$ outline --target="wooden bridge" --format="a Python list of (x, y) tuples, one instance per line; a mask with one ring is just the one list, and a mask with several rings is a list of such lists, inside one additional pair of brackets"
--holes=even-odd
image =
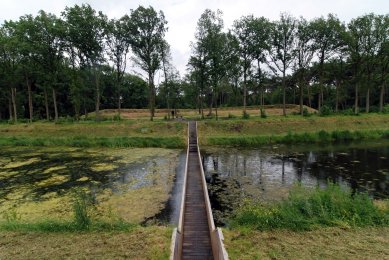
[(197, 122), (188, 122), (188, 144), (185, 173), (181, 203), (181, 208), (178, 226), (173, 232), (171, 250), (171, 259), (229, 259), (223, 244), (223, 236), (221, 230), (215, 227), (210, 203), (198, 144), (197, 131)]

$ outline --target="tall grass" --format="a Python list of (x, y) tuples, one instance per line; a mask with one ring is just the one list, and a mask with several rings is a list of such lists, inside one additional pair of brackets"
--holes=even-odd
[(329, 184), (326, 189), (317, 188), (313, 191), (308, 191), (300, 186), (296, 186), (290, 193), (289, 198), (281, 202), (270, 205), (249, 203), (238, 210), (237, 214), (231, 221), (231, 226), (236, 228), (243, 227), (247, 227), (260, 230), (283, 229), (298, 230), (308, 230), (316, 227), (339, 226), (356, 227), (375, 226), (389, 226), (389, 208), (381, 209), (376, 206), (371, 198), (365, 193), (358, 193), (352, 194), (351, 191), (340, 187), (334, 184)]
[(176, 148), (185, 148), (185, 143), (183, 139), (176, 137), (91, 137), (85, 136), (63, 137), (29, 137), (15, 136), (13, 137), (0, 137), (0, 146), (48, 146), (46, 147), (55, 146), (87, 147), (109, 147), (113, 148), (130, 147), (134, 147), (143, 148), (147, 147)]
[(211, 137), (207, 138), (207, 145), (221, 145), (243, 147), (254, 147), (259, 145), (272, 144), (281, 144), (279, 143), (288, 144), (311, 143), (328, 143), (353, 141), (358, 140), (387, 139), (389, 138), (389, 130), (380, 130), (358, 131), (350, 131), (346, 130), (342, 131), (326, 131), (322, 130), (322, 131), (310, 133), (289, 133), (285, 135), (276, 135), (240, 136), (227, 136)]

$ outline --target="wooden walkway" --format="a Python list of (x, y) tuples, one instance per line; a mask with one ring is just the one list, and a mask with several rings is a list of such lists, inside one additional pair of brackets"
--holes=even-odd
[(202, 180), (200, 165), (198, 154), (197, 137), (196, 125), (195, 122), (189, 122), (189, 146), (186, 191), (185, 197), (184, 212), (182, 259), (213, 259), (210, 234), (210, 229), (208, 223)]
[(197, 141), (197, 122), (189, 122), (188, 127), (188, 142), (186, 166), (181, 202), (180, 215), (178, 227), (174, 229), (172, 236), (171, 251), (170, 260), (191, 259), (200, 259), (204, 260), (209, 259), (228, 260), (228, 255), (224, 247), (223, 241), (224, 239), (221, 229), (215, 227), (213, 217), (211, 206), (209, 199), (206, 182), (201, 160), (200, 153)]

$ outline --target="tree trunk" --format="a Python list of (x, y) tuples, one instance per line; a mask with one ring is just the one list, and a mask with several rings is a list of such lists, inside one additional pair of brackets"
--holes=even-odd
[(29, 111), (29, 122), (32, 123), (33, 119), (33, 106), (32, 97), (31, 84), (27, 77), (26, 76), (26, 80), (28, 91), (28, 95)]
[(308, 102), (309, 107), (312, 108), (311, 97), (310, 85), (308, 84), (307, 88)]
[(56, 92), (54, 88), (52, 88), (52, 93), (53, 101), (55, 116), (55, 122), (59, 121), (58, 120), (58, 111), (56, 99)]
[(247, 88), (246, 82), (247, 78), (246, 71), (244, 71), (244, 77), (243, 86), (244, 84), (243, 89), (243, 114), (246, 114), (246, 104)]
[(122, 112), (122, 100), (119, 92), (119, 96), (118, 100), (119, 98), (118, 103), (118, 113), (119, 119), (120, 121), (120, 117)]
[(356, 83), (355, 86), (355, 98), (354, 109), (354, 113), (357, 114), (359, 113), (358, 108), (358, 83)]
[(10, 121), (13, 121), (13, 117), (12, 106), (12, 92), (11, 95), (9, 98), (8, 106), (9, 112), (9, 117)]
[(48, 122), (50, 119), (49, 111), (48, 102), (48, 96), (46, 86), (44, 89), (45, 108), (46, 112), (46, 118)]
[(384, 96), (385, 92), (385, 88), (384, 83), (381, 87), (380, 94), (379, 109), (380, 114), (381, 113), (383, 112)]
[(369, 113), (370, 105), (370, 87), (367, 88), (366, 99), (366, 108), (365, 106), (366, 113)]
[(153, 121), (154, 113), (155, 98), (154, 89), (153, 78), (154, 78), (152, 73), (150, 71), (148, 74), (149, 92), (149, 101), (150, 117), (150, 121)]
[(202, 93), (200, 95), (200, 104), (201, 114), (201, 118), (204, 119), (203, 103)]
[(100, 120), (99, 110), (100, 104), (100, 89), (99, 74), (98, 70), (96, 67), (95, 74), (95, 82), (96, 92), (95, 109), (95, 120), (98, 121)]
[(16, 96), (16, 88), (11, 88), (12, 106), (13, 104), (13, 116), (14, 122), (17, 122), (17, 111)]
[(218, 106), (217, 99), (216, 97), (216, 101), (215, 104), (216, 102), (215, 106), (215, 110), (216, 120), (218, 120)]
[(300, 95), (299, 99), (300, 98), (299, 102), (300, 106), (300, 114), (303, 115), (303, 94), (304, 90), (303, 88), (303, 84), (300, 84), (300, 93), (299, 97)]
[(335, 83), (336, 89), (336, 98), (335, 109), (335, 113), (338, 113), (339, 95), (339, 83), (337, 79)]
[(213, 107), (214, 97), (213, 91), (212, 90), (210, 97), (209, 106), (208, 110), (209, 108), (208, 116), (212, 116), (212, 111)]
[(286, 86), (285, 73), (285, 69), (283, 72), (282, 86), (283, 84), (283, 116), (286, 116)]

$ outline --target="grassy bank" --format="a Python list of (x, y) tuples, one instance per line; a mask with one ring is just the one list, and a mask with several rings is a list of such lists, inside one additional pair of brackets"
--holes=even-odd
[(57, 124), (48, 122), (38, 122), (30, 124), (0, 124), (0, 145), (25, 146), (60, 146), (83, 147), (152, 147), (175, 148), (181, 148), (185, 147), (186, 133), (186, 124), (181, 122), (152, 122), (144, 120), (130, 120), (132, 121), (108, 122), (82, 122)]
[(389, 125), (389, 115), (368, 114), (357, 116), (334, 116), (324, 117), (314, 116), (305, 118), (297, 116), (279, 117), (274, 117), (263, 119), (235, 120), (215, 121), (203, 121), (199, 123), (200, 144), (204, 145), (222, 145), (245, 146), (255, 146), (264, 144), (279, 143), (301, 143), (324, 142), (332, 142), (352, 140), (369, 139), (384, 138), (388, 137)]
[(96, 137), (82, 136), (76, 135), (78, 136), (60, 137), (34, 137), (26, 136), (0, 137), (0, 146), (32, 146), (55, 147), (59, 146), (80, 147), (88, 148), (93, 147), (125, 148), (135, 147), (140, 148), (155, 147), (175, 149), (184, 148), (186, 144), (183, 138), (173, 137)]
[(322, 130), (318, 132), (292, 133), (289, 132), (285, 135), (273, 135), (241, 136), (215, 137), (211, 137), (207, 138), (206, 145), (213, 145), (232, 146), (241, 147), (255, 147), (260, 145), (273, 144), (294, 144), (317, 143), (324, 143), (345, 142), (361, 140), (389, 139), (389, 130), (376, 130), (354, 131), (345, 130), (341, 131), (336, 130), (330, 132)]
[(137, 259), (168, 259), (170, 252), (171, 229), (166, 227), (136, 227), (130, 231), (122, 232), (89, 232), (67, 233), (23, 232), (0, 232), (0, 259), (98, 259), (116, 259), (120, 258)]
[(229, 255), (230, 259), (316, 259), (387, 259), (389, 254), (389, 228), (376, 228), (372, 227), (368, 228), (355, 228), (349, 229), (332, 227), (330, 228), (322, 228), (310, 231), (298, 232), (284, 230), (262, 231), (250, 231), (232, 230), (224, 229), (225, 245)]
[(257, 230), (271, 230), (278, 229), (301, 230), (309, 230), (321, 227), (332, 227), (336, 226), (345, 227), (388, 226), (389, 226), (389, 203), (384, 201), (377, 205), (364, 193), (353, 193), (349, 190), (340, 187), (334, 184), (330, 184), (326, 189), (317, 188), (313, 190), (308, 190), (304, 187), (298, 186), (291, 190), (288, 199), (272, 204), (263, 204), (249, 203), (238, 210), (236, 215), (231, 221), (231, 227), (236, 228), (247, 228)]

